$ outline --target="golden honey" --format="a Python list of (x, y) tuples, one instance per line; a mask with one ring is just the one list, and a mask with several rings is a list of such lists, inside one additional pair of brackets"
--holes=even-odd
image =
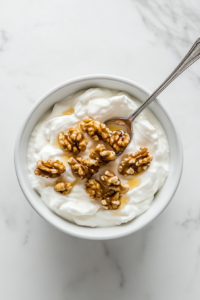
[(68, 108), (70, 109), (64, 111), (64, 113), (63, 111), (61, 115), (63, 116), (66, 115), (70, 115), (74, 113), (74, 108)]
[(139, 186), (141, 182), (141, 178), (139, 177), (134, 177), (130, 179), (127, 181), (127, 185), (128, 184), (130, 189), (132, 189)]
[(57, 136), (54, 142), (53, 145), (55, 148), (60, 148), (59, 142), (58, 141), (58, 137)]
[(123, 196), (121, 200), (121, 204), (118, 209), (120, 210), (123, 209), (126, 204), (128, 204), (129, 200), (129, 197), (127, 196)]
[(106, 126), (112, 131), (114, 131), (123, 130), (124, 132), (124, 128), (122, 126), (114, 124), (110, 124)]
[(61, 156), (60, 158), (60, 162), (61, 160), (63, 162), (65, 166), (68, 164), (68, 159), (73, 155), (71, 153), (67, 153), (65, 156)]

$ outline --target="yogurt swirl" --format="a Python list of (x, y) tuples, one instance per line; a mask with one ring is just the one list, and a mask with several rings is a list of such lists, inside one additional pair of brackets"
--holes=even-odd
[[(34, 189), (40, 194), (42, 199), (49, 209), (58, 215), (67, 220), (82, 226), (102, 227), (118, 225), (128, 222), (148, 210), (154, 198), (155, 193), (161, 188), (167, 177), (169, 170), (169, 151), (168, 142), (164, 130), (158, 121), (148, 108), (137, 117), (133, 124), (134, 128), (134, 136), (124, 153), (114, 161), (105, 166), (101, 167), (99, 172), (92, 177), (97, 178), (107, 169), (119, 175), (120, 179), (122, 183), (130, 183), (128, 178), (118, 174), (117, 169), (122, 159), (128, 154), (138, 151), (140, 147), (147, 147), (153, 158), (149, 169), (141, 174), (134, 176), (130, 176), (130, 180), (135, 180), (137, 186), (130, 189), (123, 199), (120, 209), (113, 211), (108, 211), (103, 208), (99, 202), (89, 198), (85, 190), (85, 181), (77, 180), (70, 194), (65, 196), (54, 191), (54, 186), (57, 179), (45, 178), (35, 175), (34, 172), (38, 160), (45, 160), (50, 159), (63, 161), (66, 167), (66, 171), (61, 176), (64, 181), (70, 182), (74, 182), (75, 179), (67, 162), (67, 158), (66, 154), (56, 143), (59, 132), (75, 127), (85, 118), (91, 117), (98, 121), (103, 122), (108, 119), (115, 117), (128, 117), (140, 105), (139, 101), (125, 93), (112, 90), (97, 88), (93, 88), (79, 92), (55, 104), (51, 112), (48, 112), (39, 122), (34, 129), (29, 142), (28, 153), (28, 165), (30, 181)], [(89, 138), (89, 143), (85, 152), (79, 154), (84, 158), (89, 157), (89, 153), (98, 143)], [(62, 115), (66, 110), (71, 110), (72, 115)]]

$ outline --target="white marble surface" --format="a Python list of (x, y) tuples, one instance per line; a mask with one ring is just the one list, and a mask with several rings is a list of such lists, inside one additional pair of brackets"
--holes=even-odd
[(200, 188), (198, 170), (199, 163), (198, 159), (200, 143), (199, 137), (200, 133), (200, 62), (198, 62), (173, 83), (160, 97), (173, 116), (181, 132), (184, 150), (184, 168), (181, 182), (173, 201), (161, 215), (146, 228), (130, 236), (105, 242), (82, 240), (68, 236), (54, 228), (36, 214), (27, 202), (20, 189), (14, 172), (13, 151), (16, 135), (23, 119), (35, 101), (51, 87), (65, 80), (85, 74), (98, 73), (114, 74), (134, 80), (152, 90), (171, 72), (199, 34), (200, 22), (200, 8), (198, 0), (123, 0), (28, 0), (0, 0), (0, 113), (1, 153), (0, 157), (1, 171), (0, 226), (0, 300), (31, 300), (40, 299), (44, 300), (109, 299), (165, 300), (172, 299), (181, 300), (190, 299), (195, 300), (200, 298)]

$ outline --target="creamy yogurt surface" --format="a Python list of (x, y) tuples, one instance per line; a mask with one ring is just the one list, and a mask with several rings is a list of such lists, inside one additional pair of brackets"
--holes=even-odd
[[(69, 155), (60, 148), (57, 141), (57, 137), (59, 133), (73, 127), (77, 127), (82, 120), (89, 117), (101, 122), (114, 117), (128, 117), (141, 103), (134, 98), (123, 92), (99, 88), (92, 88), (85, 91), (79, 92), (55, 104), (52, 110), (46, 113), (33, 130), (29, 143), (28, 152), (28, 165), (30, 181), (33, 187), (41, 197), (41, 200), (56, 214), (69, 221), (82, 226), (103, 227), (117, 225), (128, 222), (148, 210), (154, 198), (155, 193), (161, 188), (167, 177), (169, 170), (169, 151), (168, 142), (164, 131), (159, 122), (149, 109), (147, 109), (137, 117), (133, 124), (134, 128), (134, 135), (130, 143), (121, 156), (118, 156), (116, 160), (100, 168), (99, 172), (91, 178), (97, 179), (105, 170), (109, 170), (118, 175), (122, 183), (128, 183), (131, 189), (123, 196), (121, 206), (116, 210), (105, 210), (99, 201), (91, 199), (85, 190), (85, 184), (86, 180), (79, 180), (74, 177), (67, 162)], [(40, 176), (36, 176), (34, 172), (38, 160), (62, 160), (67, 170), (61, 175), (61, 179), (68, 182), (75, 183), (71, 193), (65, 196), (53, 190), (58, 178), (45, 178)], [(120, 163), (124, 157), (128, 154), (138, 151), (142, 147), (147, 147), (153, 159), (149, 168), (144, 172), (137, 175), (125, 177), (119, 174), (117, 170)], [(96, 142), (85, 133), (85, 136), (89, 141), (85, 152), (80, 152), (79, 156), (88, 158), (90, 150), (94, 149), (99, 143), (109, 146), (102, 141)]]

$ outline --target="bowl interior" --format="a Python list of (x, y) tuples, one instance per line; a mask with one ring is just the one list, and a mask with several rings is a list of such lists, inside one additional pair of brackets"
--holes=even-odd
[(96, 75), (92, 76), (87, 76), (69, 81), (58, 86), (42, 97), (34, 106), (30, 112), (22, 126), (16, 142), (15, 153), (15, 161), (16, 171), (20, 185), (27, 199), (35, 210), (45, 219), (61, 230), (67, 233), (78, 237), (90, 239), (109, 239), (124, 236), (138, 230), (143, 227), (160, 214), (168, 204), (172, 198), (177, 188), (181, 176), (182, 168), (182, 149), (180, 137), (170, 116), (159, 100), (155, 100), (149, 107), (162, 125), (166, 133), (168, 139), (170, 151), (170, 168), (169, 175), (161, 190), (157, 193), (153, 202), (147, 211), (129, 223), (118, 226), (103, 228), (96, 228), (82, 227), (71, 223), (59, 217), (49, 210), (41, 200), (40, 196), (32, 189), (28, 176), (27, 159), (27, 151), (30, 135), (39, 120), (47, 110), (51, 108), (55, 103), (72, 94), (80, 90), (92, 87), (102, 87), (126, 92), (143, 102), (147, 99), (150, 93), (145, 89), (137, 84), (128, 80), (111, 76), (101, 75)]

